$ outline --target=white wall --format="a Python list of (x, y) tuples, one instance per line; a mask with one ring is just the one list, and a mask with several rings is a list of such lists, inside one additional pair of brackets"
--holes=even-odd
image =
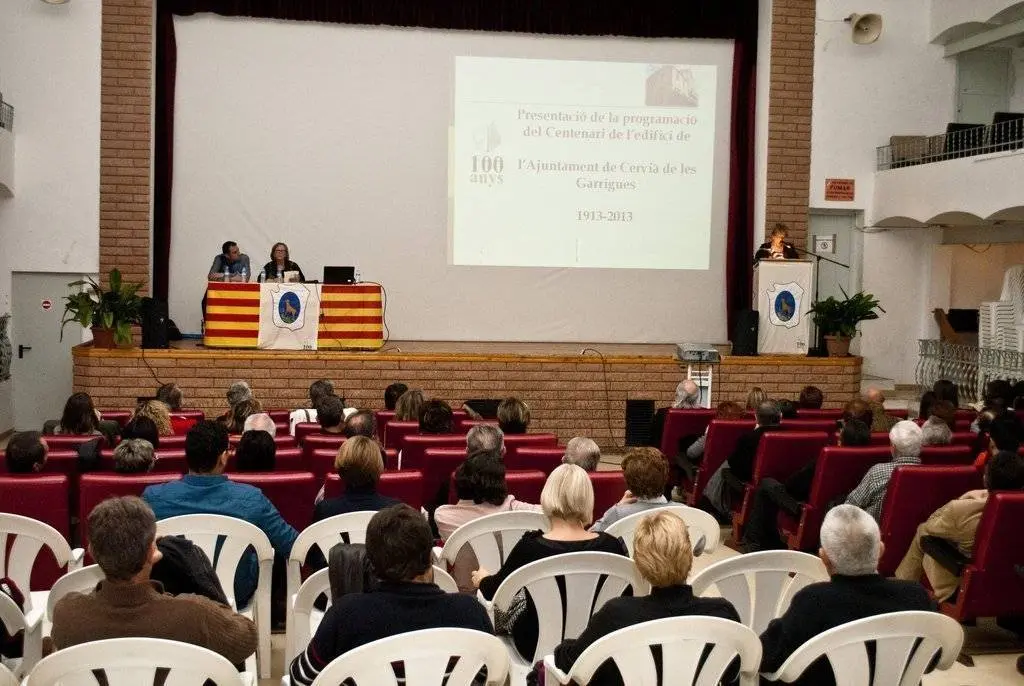
[(1016, 0), (930, 0), (930, 16), (929, 39), (934, 39), (944, 32), (964, 24), (987, 22), (1005, 10), (1021, 3)]
[(951, 273), (949, 292), (950, 308), (977, 309), (981, 302), (1000, 300), (1002, 288), (1003, 276), (1006, 269), (1011, 266), (1024, 263), (1024, 243), (1010, 243), (1008, 244), (976, 245), (969, 247), (961, 245), (943, 246), (937, 250), (950, 251)]
[(758, 56), (756, 73), (754, 200), (753, 232), (755, 246), (761, 242), (766, 222), (767, 178), (767, 161), (769, 117), (771, 49), (772, 0), (759, 0), (758, 17)]
[[(16, 185), (14, 198), (0, 199), (0, 312), (10, 311), (11, 270), (88, 273), (98, 271), (98, 255), (101, 2), (94, 0), (51, 6), (37, 1), (10, 0), (0, 3), (0, 90), (15, 107)], [(12, 427), (10, 386), (10, 382), (0, 384), (0, 432)], [(16, 342), (17, 322), (12, 320), (11, 336)]]

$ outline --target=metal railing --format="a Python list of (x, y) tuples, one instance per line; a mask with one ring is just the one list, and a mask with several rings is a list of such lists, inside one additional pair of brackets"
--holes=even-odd
[(938, 340), (919, 340), (919, 357), (916, 370), (916, 381), (923, 390), (930, 389), (937, 380), (946, 379), (958, 384), (960, 403), (981, 401), (986, 383), (996, 379), (1004, 379), (1014, 382), (1024, 379), (1024, 353), (1013, 351), (959, 344)]
[(891, 136), (889, 145), (877, 147), (877, 170), (881, 171), (997, 152), (1024, 148), (1024, 117), (1010, 119), (990, 125), (950, 124), (946, 133), (928, 136)]
[(13, 131), (14, 117), (14, 106), (3, 101), (0, 95), (0, 128), (3, 128), (9, 131)]

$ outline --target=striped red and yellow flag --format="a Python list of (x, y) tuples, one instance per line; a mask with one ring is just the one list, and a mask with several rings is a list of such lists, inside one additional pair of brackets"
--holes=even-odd
[(380, 348), (383, 344), (383, 318), (382, 295), (380, 285), (322, 285), (320, 304), (321, 311), (318, 335), (318, 350), (326, 350), (348, 348)]
[(211, 347), (256, 348), (258, 343), (260, 312), (260, 285), (256, 283), (224, 283), (210, 282), (207, 292), (204, 339), (204, 346)]

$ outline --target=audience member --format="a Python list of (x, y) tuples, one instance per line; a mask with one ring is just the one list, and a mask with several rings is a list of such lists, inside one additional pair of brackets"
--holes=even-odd
[(174, 431), (172, 426), (169, 408), (162, 402), (158, 400), (149, 400), (140, 404), (136, 409), (133, 416), (136, 417), (146, 417), (152, 420), (155, 425), (160, 436), (168, 436), (173, 435)]
[(317, 503), (314, 509), (313, 520), (318, 521), (335, 515), (361, 511), (377, 511), (398, 503), (396, 499), (377, 493), (377, 485), (380, 477), (384, 470), (384, 465), (379, 445), (372, 439), (365, 436), (356, 436), (346, 440), (338, 450), (334, 465), (344, 485), (344, 492), (338, 497), (324, 499)]
[(851, 419), (856, 419), (864, 423), (869, 427), (872, 427), (873, 421), (873, 414), (871, 406), (865, 401), (859, 398), (847, 402), (844, 407), (841, 421), (847, 421)]
[[(586, 530), (593, 520), (594, 491), (589, 478), (583, 469), (575, 465), (563, 464), (556, 468), (548, 478), (541, 495), (541, 508), (551, 524), (547, 533), (540, 530), (526, 533), (509, 553), (501, 569), (493, 573), (483, 567), (472, 573), (473, 584), (478, 587), (485, 599), (491, 600), (500, 584), (514, 571), (532, 562), (562, 553), (592, 551), (629, 555), (622, 539), (600, 532), (590, 532)], [(538, 635), (538, 616), (528, 593), (526, 608), (508, 629), (521, 655), (531, 655), (535, 651)]]
[(526, 434), (528, 429), (531, 417), (530, 410), (526, 403), (515, 397), (508, 397), (501, 401), (497, 409), (497, 417), (499, 427), (505, 435)]
[(253, 399), (253, 393), (248, 383), (243, 380), (236, 380), (230, 385), (226, 394), (226, 398), (229, 408), (229, 412), (232, 407), (241, 402)]
[(213, 651), (240, 665), (257, 649), (257, 631), (253, 621), (236, 613), (230, 607), (198, 595), (184, 594), (176, 596), (165, 594), (161, 583), (150, 580), (151, 568), (162, 557), (156, 546), (156, 520), (153, 512), (140, 498), (129, 496), (106, 499), (94, 508), (88, 518), (89, 552), (105, 576), (92, 593), (71, 592), (55, 604), (53, 612), (52, 639), (57, 650), (92, 641), (128, 637), (160, 638), (193, 644)]
[(416, 389), (410, 389), (401, 395), (396, 403), (395, 410), (395, 421), (419, 421), (422, 408), (426, 401), (422, 390)]
[(131, 439), (123, 439), (116, 447), (113, 452), (114, 472), (125, 474), (146, 473), (151, 471), (156, 459), (152, 444), (143, 439), (135, 438)]
[(1022, 428), (1020, 421), (1014, 413), (1004, 413), (985, 423), (985, 430), (979, 434), (979, 438), (983, 441), (986, 449), (980, 452), (974, 462), (974, 466), (982, 469), (990, 458), (1000, 451), (1017, 452), (1021, 445)]
[(863, 509), (877, 521), (880, 516), (882, 507), (892, 473), (901, 465), (919, 465), (922, 440), (922, 430), (912, 421), (905, 420), (897, 423), (889, 432), (892, 455), (892, 461), (872, 466), (855, 489), (847, 496), (846, 503)]
[(952, 402), (945, 400), (938, 400), (931, 407), (929, 419), (933, 418), (944, 423), (949, 428), (950, 432), (956, 431), (956, 409)]
[(949, 380), (941, 379), (934, 383), (932, 391), (934, 392), (937, 400), (943, 400), (951, 402), (955, 408), (959, 408), (959, 396), (957, 384)]
[(891, 430), (900, 419), (886, 413), (884, 407), (885, 397), (881, 390), (875, 388), (871, 388), (866, 391), (864, 398), (871, 408), (872, 416), (871, 428), (873, 432), (887, 432)]
[(259, 412), (248, 416), (243, 425), (243, 434), (250, 431), (259, 431), (267, 433), (271, 438), (275, 438), (277, 429), (276, 424), (270, 416), (270, 415), (264, 412)]
[(668, 476), (668, 462), (660, 450), (652, 447), (637, 447), (628, 449), (621, 464), (627, 488), (621, 500), (610, 508), (591, 526), (591, 531), (603, 531), (619, 520), (639, 512), (666, 506), (669, 502), (664, 494)]
[(822, 407), (824, 400), (824, 395), (820, 388), (812, 385), (808, 385), (801, 390), (797, 404), (799, 409), (818, 410)]
[(48, 454), (48, 448), (40, 432), (34, 431), (27, 431), (14, 433), (9, 440), (5, 450), (6, 471), (10, 474), (32, 474), (40, 472), (45, 465)]
[(923, 420), (927, 420), (931, 415), (932, 409), (938, 401), (937, 394), (932, 391), (927, 391), (921, 395), (918, 411), (918, 419)]
[(243, 433), (235, 449), (236, 469), (240, 472), (273, 472), (276, 462), (276, 444), (274, 438), (267, 431), (250, 429)]
[(922, 446), (935, 446), (950, 445), (952, 442), (952, 432), (948, 424), (936, 415), (934, 413), (930, 418), (921, 425), (922, 431)]
[[(773, 672), (779, 669), (788, 657), (807, 641), (837, 626), (876, 615), (902, 611), (924, 611), (936, 609), (925, 590), (917, 583), (886, 579), (877, 573), (877, 565), (883, 548), (877, 523), (865, 512), (852, 505), (840, 505), (830, 510), (825, 517), (820, 532), (821, 548), (818, 553), (832, 577), (830, 581), (812, 584), (795, 593), (788, 609), (783, 616), (772, 621), (761, 636), (763, 652), (760, 672)], [(798, 686), (828, 686), (836, 683), (827, 658), (821, 658), (809, 666), (794, 684)]]
[(788, 399), (781, 399), (774, 401), (778, 408), (781, 419), (796, 419), (798, 416), (796, 403)]
[(577, 465), (587, 472), (592, 472), (596, 471), (601, 459), (601, 453), (600, 448), (594, 440), (587, 437), (579, 436), (569, 439), (562, 459), (562, 463)]
[(254, 398), (249, 398), (241, 401), (232, 406), (229, 418), (223, 422), (230, 434), (239, 435), (245, 431), (245, 422), (251, 415), (263, 412), (262, 411), (261, 403)]
[[(686, 461), (684, 462), (677, 456), (676, 462), (682, 467), (686, 468), (688, 463), (694, 465), (698, 465), (702, 462), (706, 443), (707, 433), (707, 428), (704, 433), (696, 438), (685, 450)], [(731, 401), (724, 401), (718, 405), (715, 418), (724, 420), (733, 419), (741, 419), (744, 414), (744, 410), (742, 406), (735, 402)]]
[(921, 540), (924, 536), (935, 536), (948, 540), (956, 546), (962, 554), (969, 557), (972, 553), (977, 529), (990, 493), (998, 491), (1021, 491), (1024, 487), (1024, 460), (1016, 452), (1000, 451), (987, 462), (984, 477), (984, 489), (970, 491), (936, 510), (925, 522), (918, 526), (915, 538), (895, 574), (897, 578), (909, 581), (919, 581), (925, 575), (937, 601), (941, 602), (951, 598), (959, 585), (961, 579), (922, 551)]
[[(187, 435), (185, 448), (188, 473), (179, 480), (147, 487), (142, 496), (153, 509), (158, 519), (190, 514), (216, 514), (239, 518), (249, 522), (260, 528), (268, 537), (278, 555), (286, 558), (298, 534), (281, 516), (275, 507), (258, 488), (250, 485), (229, 481), (224, 474), (228, 456), (228, 434), (223, 425), (213, 421), (201, 421)], [(234, 596), (239, 607), (247, 605), (255, 590), (258, 576), (258, 564), (255, 554), (249, 554), (240, 566), (235, 578)]]
[(505, 455), (504, 435), (501, 429), (496, 426), (488, 424), (479, 424), (471, 427), (466, 435), (467, 455), (483, 450), (496, 452), (500, 455)]
[(357, 436), (362, 436), (373, 439), (376, 435), (376, 419), (374, 413), (368, 410), (360, 410), (348, 416), (344, 423), (343, 432), (348, 439)]
[(121, 436), (122, 440), (136, 439), (141, 439), (150, 443), (155, 451), (159, 448), (159, 436), (158, 429), (155, 423), (151, 418), (144, 416), (136, 416), (129, 420), (121, 432)]
[(675, 397), (671, 407), (674, 409), (691, 409), (700, 407), (700, 389), (692, 379), (685, 379), (676, 386)]
[(1024, 409), (1024, 380), (1018, 381), (1013, 385), (1012, 398), (1012, 405), (1011, 409), (1015, 410)]
[[(687, 527), (681, 518), (668, 512), (650, 514), (642, 519), (635, 530), (633, 556), (638, 573), (652, 585), (650, 594), (645, 596), (622, 596), (611, 599), (591, 617), (585, 630), (576, 639), (565, 639), (554, 651), (555, 665), (567, 673), (582, 653), (599, 639), (619, 630), (645, 622), (681, 616), (711, 616), (739, 622), (740, 618), (734, 606), (726, 599), (696, 597), (687, 582), (693, 561), (693, 551)], [(588, 682), (588, 686), (618, 686), (622, 684), (621, 675), (613, 661), (602, 666)]]
[(454, 481), (457, 503), (450, 505), (442, 505), (435, 510), (434, 517), (440, 537), (445, 540), (459, 527), (482, 516), (505, 511), (519, 510), (540, 511), (539, 505), (523, 503), (508, 492), (505, 476), (505, 466), (500, 453), (492, 450), (480, 450), (471, 454), (454, 472)]
[[(743, 533), (743, 545), (746, 552), (756, 552), (761, 550), (782, 549), (786, 547), (779, 533), (777, 525), (777, 516), (780, 509), (799, 518), (802, 504), (809, 499), (816, 468), (815, 458), (789, 477), (784, 483), (770, 477), (763, 478), (757, 486), (749, 515)], [(871, 436), (870, 427), (860, 420), (852, 419), (844, 422), (837, 441), (840, 447), (870, 446)]]
[(298, 409), (291, 412), (289, 416), (289, 433), (294, 436), (295, 432), (295, 425), (298, 423), (309, 423), (318, 421), (317, 414), (317, 409), (319, 404), (323, 398), (334, 395), (334, 388), (332, 382), (326, 379), (318, 379), (311, 384), (308, 391), (309, 400), (311, 409)]
[(332, 395), (321, 398), (317, 407), (317, 420), (320, 426), (320, 433), (325, 434), (344, 434), (345, 409), (343, 400), (336, 396)]
[(61, 418), (51, 432), (56, 435), (102, 435), (99, 426), (100, 417), (93, 404), (92, 398), (86, 393), (79, 392), (71, 395), (66, 402)]
[(746, 399), (745, 409), (748, 411), (754, 411), (762, 404), (769, 401), (769, 395), (760, 387), (754, 386), (749, 392)]
[(984, 408), (993, 410), (1000, 413), (1012, 408), (1014, 396), (1013, 386), (1008, 380), (1002, 379), (997, 379), (989, 381), (983, 394), (983, 398)]
[(164, 403), (169, 409), (172, 412), (180, 410), (183, 399), (183, 392), (177, 384), (173, 383), (168, 383), (162, 385), (157, 389), (155, 399)]
[(434, 398), (424, 403), (419, 413), (419, 433), (437, 435), (453, 433), (453, 411), (446, 401)]
[(385, 410), (394, 411), (398, 400), (408, 389), (406, 384), (400, 382), (396, 382), (387, 386), (385, 390), (384, 396)]
[(308, 647), (290, 664), (289, 673), (293, 686), (311, 684), (328, 663), (359, 646), (406, 632), (437, 628), (462, 628), (493, 633), (491, 622), (481, 604), (472, 596), (441, 591), (433, 582), (432, 552), (433, 538), (429, 526), (419, 512), (402, 503), (377, 512), (370, 521), (366, 534), (366, 556), (380, 582), (379, 588), (370, 592), (343, 595), (328, 609)]
[(743, 481), (749, 481), (752, 475), (754, 460), (761, 437), (768, 432), (780, 429), (781, 415), (778, 406), (773, 402), (767, 401), (758, 406), (756, 413), (756, 423), (754, 429), (740, 437), (734, 449), (727, 460), (727, 464), (734, 476)]

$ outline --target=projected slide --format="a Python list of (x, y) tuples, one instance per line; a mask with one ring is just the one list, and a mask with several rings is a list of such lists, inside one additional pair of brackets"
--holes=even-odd
[(699, 65), (456, 57), (454, 105), (450, 170), (451, 258), (455, 265), (703, 270), (709, 267), (715, 147), (716, 66)]

